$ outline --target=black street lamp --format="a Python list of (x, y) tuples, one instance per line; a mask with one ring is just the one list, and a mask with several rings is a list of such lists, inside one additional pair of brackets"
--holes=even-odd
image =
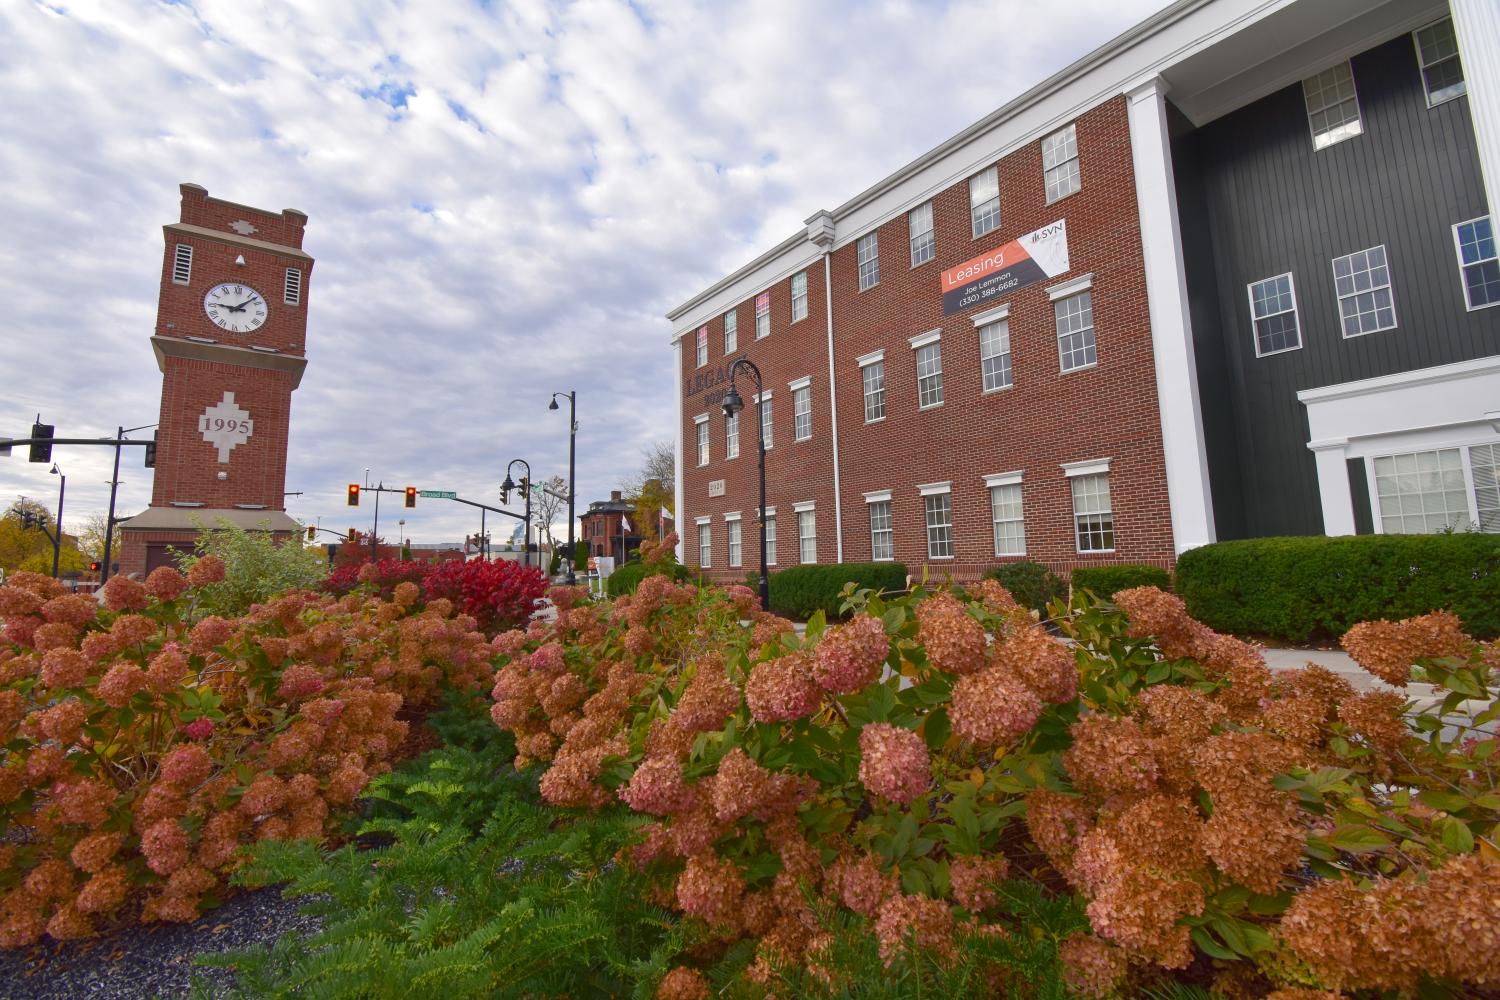
[[(764, 423), (758, 412), (756, 418), (758, 448), (760, 552), (759, 592), (762, 609), (769, 612), (769, 587), (767, 571), (766, 504), (766, 488)], [(726, 417), (734, 417), (744, 409), (744, 403), (734, 387), (735, 374), (742, 366), (748, 369), (756, 387), (756, 397), (759, 402), (763, 397), (762, 378), (759, 368), (747, 358), (741, 357), (732, 364), (729, 371), (730, 386), (722, 405)]]
[(548, 410), (559, 410), (558, 396), (566, 396), (570, 401), (569, 487), (568, 495), (569, 523), (568, 527), (567, 584), (573, 586), (576, 582), (574, 561), (576, 553), (574, 514), (576, 434), (577, 429), (576, 412), (576, 390), (565, 393), (553, 392)]
[(523, 539), (522, 566), (529, 566), (529, 555), (531, 512), (531, 492), (532, 486), (530, 464), (523, 459), (514, 459), (507, 465), (507, 474), (502, 486), (504, 498), (503, 502), (508, 504), (510, 492), (517, 488), (511, 477), (511, 471), (517, 463), (522, 465), (525, 471), (523, 478), (525, 503), (523, 519), (525, 529)]
[(62, 522), (64, 496), (65, 492), (66, 476), (62, 474), (58, 465), (54, 463), (49, 471), (60, 477), (60, 482), (58, 506), (54, 529), (55, 533), (54, 544), (54, 555), (52, 569), (52, 579), (57, 579), (59, 575), (60, 549), (63, 535), (61, 526)]

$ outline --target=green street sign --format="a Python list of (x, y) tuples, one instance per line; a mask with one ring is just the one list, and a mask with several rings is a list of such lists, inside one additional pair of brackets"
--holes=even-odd
[(457, 499), (457, 492), (445, 491), (420, 490), (417, 495), (424, 498), (447, 499)]

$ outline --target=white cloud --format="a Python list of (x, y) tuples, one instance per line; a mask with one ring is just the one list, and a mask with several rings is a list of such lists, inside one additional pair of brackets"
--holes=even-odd
[[(161, 382), (149, 347), (162, 249), (160, 226), (177, 218), (177, 183), (192, 180), (235, 202), (309, 212), (306, 247), (318, 260), (308, 289), (310, 367), (294, 402), (288, 473), (289, 512), (337, 528), (369, 522), (369, 505), (350, 518), (343, 487), (368, 468), (388, 484), (449, 490), (493, 504), (509, 458), (528, 457), (538, 478), (567, 471), (566, 417), (545, 409), (552, 390), (579, 389), (579, 506), (603, 496), (637, 465), (643, 444), (675, 435), (667, 309), (793, 232), (813, 209), (834, 206), (1163, 4), (1158, 0), (1080, 0), (1045, 11), (1029, 0), (852, 3), (579, 0), (571, 4), (460, 2), (265, 3), (87, 0), (0, 7), (0, 83), (8, 97), (0, 107), (0, 287), (6, 348), (0, 355), (0, 434), (22, 435), (37, 412), (68, 436), (100, 435), (156, 420)], [(59, 446), (56, 456), (69, 475), (69, 517), (105, 508), (112, 452)], [(416, 540), (452, 539), (477, 529), (477, 518), (456, 505), (424, 500), (414, 513), (391, 507)], [(0, 496), (52, 496), (55, 480), (20, 454), (0, 462)], [(143, 509), (151, 487), (137, 451), (125, 455), (120, 510)]]

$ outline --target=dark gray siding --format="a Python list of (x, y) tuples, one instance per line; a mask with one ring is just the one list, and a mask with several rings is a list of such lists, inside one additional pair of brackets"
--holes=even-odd
[[(1405, 34), (1352, 59), (1364, 133), (1315, 153), (1300, 83), (1176, 138), (1174, 160), (1219, 538), (1319, 533), (1323, 530), (1313, 456), (1307, 449), (1307, 422), (1296, 391), (1500, 353), (1500, 309), (1466, 311), (1452, 237), (1452, 224), (1487, 214), (1466, 97), (1427, 108), (1411, 38)], [(1342, 337), (1332, 273), (1332, 258), (1384, 244), (1390, 265), (1398, 328), (1348, 339)], [(1257, 358), (1247, 298), (1247, 283), (1292, 271), (1303, 349)]]

